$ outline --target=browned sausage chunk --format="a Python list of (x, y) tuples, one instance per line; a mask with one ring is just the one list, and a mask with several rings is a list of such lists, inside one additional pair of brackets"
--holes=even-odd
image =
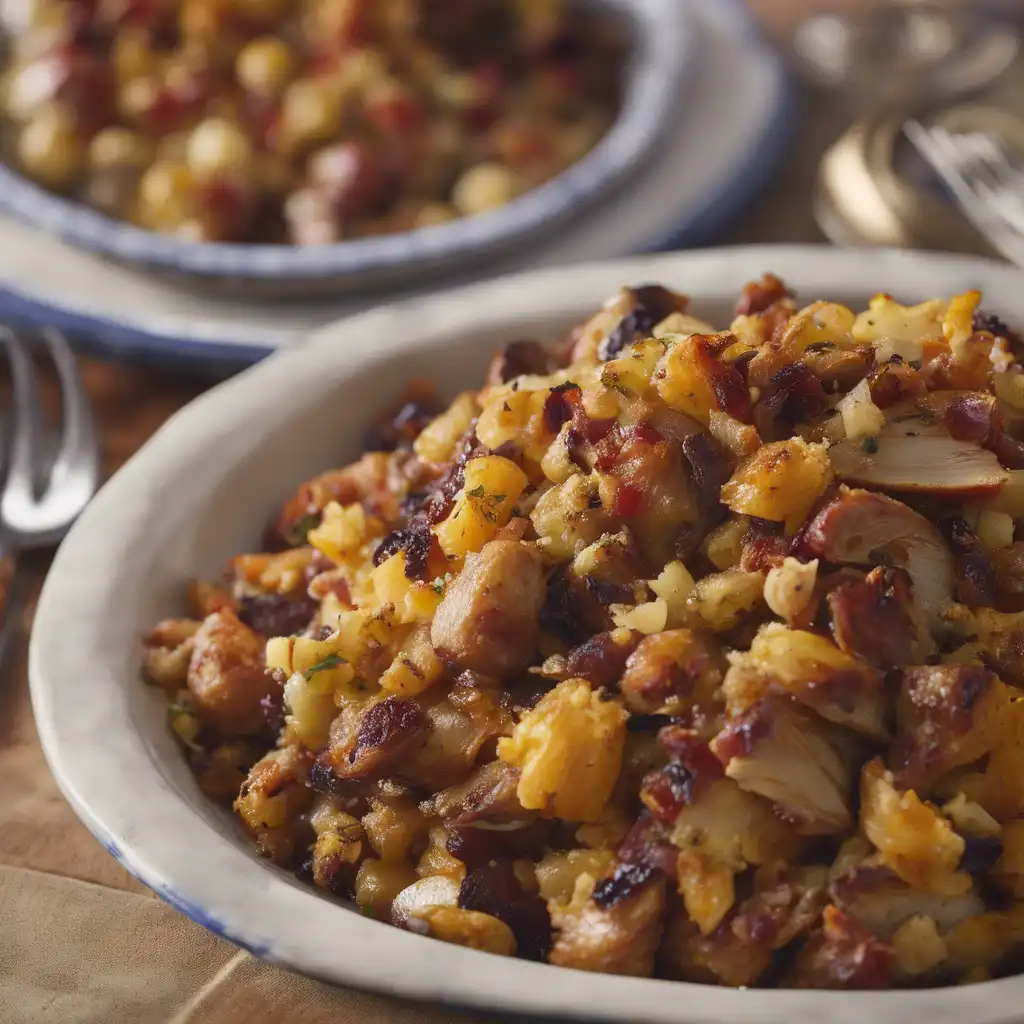
[(194, 637), (194, 648), (188, 670), (187, 684), (202, 719), (222, 732), (230, 734), (249, 734), (261, 732), (265, 727), (265, 718), (261, 705), (264, 698), (280, 689), (266, 669), (263, 639), (239, 620), (233, 611), (227, 609), (208, 616)]
[(531, 546), (515, 541), (491, 541), (479, 553), (468, 555), (465, 566), (435, 613), (431, 631), (431, 641), (439, 655), (464, 670), (471, 670), (497, 677), (507, 677), (525, 669), (533, 659), (539, 627), (538, 621), (545, 594), (545, 582), (540, 556)]

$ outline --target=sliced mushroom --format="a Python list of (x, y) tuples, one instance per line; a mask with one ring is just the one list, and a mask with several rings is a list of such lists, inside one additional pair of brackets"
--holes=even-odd
[(835, 499), (821, 510), (808, 525), (801, 540), (802, 547), (808, 554), (841, 565), (859, 565), (872, 566), (882, 562), (905, 568), (913, 581), (914, 596), (928, 625), (934, 630), (941, 626), (940, 612), (953, 598), (955, 574), (953, 555), (939, 530), (925, 518), (902, 503), (884, 495), (861, 490), (843, 488)]
[(726, 774), (742, 788), (771, 800), (782, 817), (792, 822), (806, 835), (837, 834), (852, 826), (853, 773), (850, 752), (842, 732), (787, 698), (766, 698), (728, 724), (712, 743), (712, 748), (725, 766)]
[(891, 491), (937, 495), (959, 500), (981, 497), (998, 492), (1010, 478), (996, 456), (976, 442), (953, 438), (942, 425), (918, 414), (894, 416), (890, 413), (885, 426), (876, 437), (861, 440), (847, 439), (830, 449), (829, 455), (836, 477), (847, 482)]

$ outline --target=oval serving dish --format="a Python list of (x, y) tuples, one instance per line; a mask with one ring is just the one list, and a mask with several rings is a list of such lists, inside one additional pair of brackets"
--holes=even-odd
[(590, 0), (627, 22), (633, 41), (624, 71), (625, 85), (621, 110), (611, 129), (583, 159), (549, 181), (489, 213), (419, 230), (318, 246), (306, 246), (188, 242), (117, 221), (81, 203), (46, 191), (9, 166), (0, 164), (0, 209), (81, 249), (194, 285), (233, 293), (259, 286), (261, 297), (339, 294), (359, 288), (390, 286), (461, 267), (508, 250), (580, 214), (621, 182), (653, 153), (678, 108), (685, 80), (696, 55), (696, 40), (688, 7), (673, 0)]
[[(692, 295), (695, 316), (726, 320), (739, 287), (770, 269), (805, 297), (824, 295), (854, 305), (882, 288), (907, 301), (981, 287), (987, 307), (1017, 322), (1024, 318), (1017, 270), (976, 259), (879, 250), (866, 262), (860, 253), (809, 247), (754, 247), (642, 258), (511, 278), (430, 299), (382, 309), (319, 331), (299, 350), (279, 355), (199, 399), (171, 420), (97, 496), (56, 556), (38, 608), (30, 651), (31, 689), (37, 725), (50, 764), (69, 802), (107, 849), (156, 892), (194, 920), (266, 959), (326, 980), (418, 999), (558, 1017), (679, 1024), (703, 1022), (889, 1024), (922, 1017), (962, 1024), (995, 1024), (1015, 1018), (1024, 990), (1024, 976), (956, 988), (867, 993), (771, 990), (748, 991), (578, 972), (475, 952), (391, 928), (320, 896), (256, 857), (238, 824), (202, 797), (170, 732), (162, 697), (139, 683), (139, 636), (153, 620), (174, 613), (185, 582), (255, 541), (263, 525), (263, 512), (284, 498), (298, 481), (358, 454), (363, 427), (414, 376), (431, 376), (448, 397), (479, 382), (493, 349), (523, 335), (552, 339), (623, 284), (657, 280)], [(384, 334), (395, 341), (385, 354), (376, 345)]]

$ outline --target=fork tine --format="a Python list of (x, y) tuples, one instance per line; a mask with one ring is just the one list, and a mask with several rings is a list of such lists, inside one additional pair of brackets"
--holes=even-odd
[(0, 331), (0, 340), (3, 344), (11, 373), (12, 387), (11, 436), (7, 477), (0, 506), (0, 512), (6, 520), (7, 505), (17, 510), (34, 504), (37, 480), (36, 474), (45, 426), (43, 421), (38, 387), (30, 356), (21, 338), (11, 330), (5, 328)]
[(42, 332), (41, 337), (56, 367), (62, 395), (62, 432), (60, 448), (54, 462), (47, 490), (51, 494), (60, 487), (66, 488), (74, 476), (78, 481), (78, 486), (87, 489), (85, 500), (95, 491), (99, 477), (98, 449), (94, 419), (77, 367), (75, 358), (64, 336), (58, 331), (47, 329)]

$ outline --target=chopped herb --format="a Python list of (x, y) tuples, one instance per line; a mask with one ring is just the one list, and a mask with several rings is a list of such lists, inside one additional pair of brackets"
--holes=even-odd
[(172, 721), (176, 720), (182, 716), (187, 715), (192, 715), (194, 712), (192, 707), (184, 702), (179, 702), (170, 706), (168, 713)]
[(346, 659), (336, 654), (332, 654), (320, 662), (312, 666), (304, 673), (307, 678), (321, 671), (332, 669), (336, 668), (346, 663)]
[(492, 495), (492, 500), (496, 503), (501, 503), (505, 501), (507, 496), (503, 494)]
[(452, 580), (452, 573), (447, 573), (442, 577), (436, 577), (430, 584), (431, 588), (438, 594), (442, 594), (447, 584)]
[(295, 523), (293, 529), (293, 535), (303, 544), (307, 542), (308, 538), (308, 533), (320, 525), (321, 520), (319, 515), (308, 514), (299, 518)]
[(485, 496), (485, 489), (482, 484), (471, 490), (466, 491), (466, 497), (481, 498)]
[(872, 436), (863, 438), (860, 447), (865, 453), (872, 454), (877, 453), (879, 447), (877, 438)]
[(360, 912), (363, 916), (371, 918), (375, 918), (375, 912), (372, 906), (368, 905), (360, 905)]

